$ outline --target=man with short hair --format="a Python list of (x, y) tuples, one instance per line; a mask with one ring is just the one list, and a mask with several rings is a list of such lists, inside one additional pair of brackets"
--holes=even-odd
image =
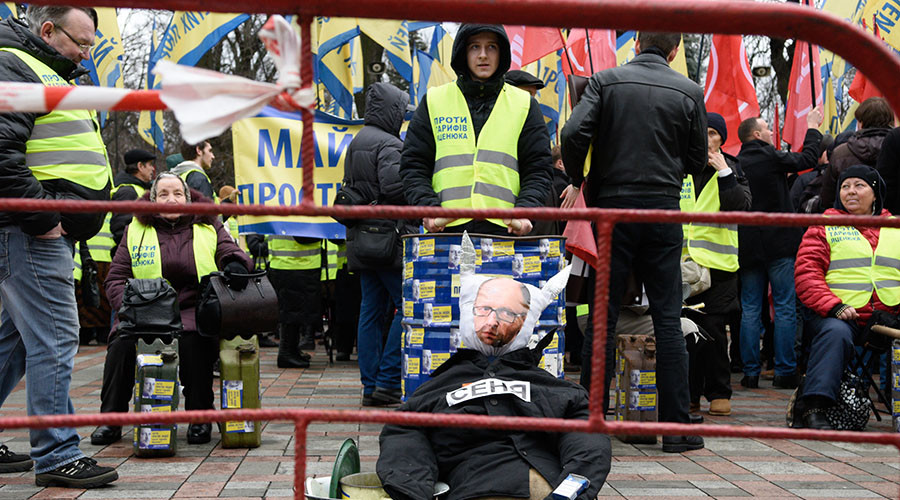
[(211, 167), (215, 157), (213, 153), (211, 145), (208, 141), (203, 141), (198, 144), (190, 144), (185, 141), (183, 141), (180, 151), (183, 161), (170, 170), (171, 172), (185, 180), (189, 187), (195, 189), (208, 198), (218, 202), (218, 198), (215, 193), (210, 179), (207, 172)]
[[(466, 429), (464, 433), (453, 427), (421, 428), (385, 425), (380, 437), (381, 453), (375, 468), (389, 497), (400, 500), (430, 498), (435, 480), (447, 482), (455, 498), (518, 498), (545, 499), (571, 474), (579, 474), (591, 480), (589, 486), (576, 497), (580, 500), (595, 499), (611, 467), (610, 437), (596, 433), (558, 432), (533, 432), (493, 429)], [(537, 366), (545, 343), (551, 339), (545, 337), (533, 350), (527, 347), (529, 333), (522, 328), (531, 304), (531, 296), (526, 286), (509, 278), (494, 278), (482, 282), (472, 306), (474, 328), (461, 333), (463, 346), (431, 374), (431, 379), (420, 386), (398, 410), (453, 415), (521, 416), (586, 420), (589, 414), (588, 391), (575, 383), (555, 377)]]
[(854, 116), (857, 122), (857, 130), (845, 143), (835, 147), (829, 159), (829, 163), (823, 173), (819, 202), (819, 210), (823, 211), (834, 206), (840, 173), (848, 167), (861, 164), (875, 167), (884, 141), (894, 123), (894, 113), (887, 101), (881, 97), (870, 97), (861, 103), (855, 111)]
[[(73, 241), (91, 239), (100, 229), (106, 213), (65, 213), (45, 211), (41, 212), (0, 212), (0, 268), (4, 269), (0, 283), (0, 381), (0, 404), (4, 403), (24, 374), (26, 381), (28, 415), (68, 415), (74, 413), (69, 391), (79, 329), (73, 277)], [(43, 114), (19, 112), (0, 114), (0, 197), (10, 198), (108, 200), (112, 174), (94, 111), (58, 110)], [(97, 26), (97, 14), (93, 8), (30, 5), (26, 13), (28, 27), (13, 16), (0, 23), (0, 80), (62, 86), (88, 72), (77, 63), (89, 58)], [(23, 472), (35, 467), (35, 485), (93, 489), (118, 479), (115, 469), (100, 466), (78, 449), (80, 439), (74, 427), (30, 429), (31, 458), (10, 452), (5, 445), (0, 445), (0, 473)]]
[[(400, 170), (409, 205), (440, 206), (448, 208), (503, 208), (543, 206), (550, 189), (551, 164), (549, 135), (538, 103), (526, 92), (504, 83), (503, 76), (509, 68), (511, 60), (509, 39), (501, 25), (463, 24), (453, 45), (451, 65), (458, 75), (457, 81), (429, 89), (411, 120), (403, 147)], [(527, 235), (533, 228), (529, 219), (487, 220), (424, 218), (423, 223), (428, 232), (438, 232), (450, 227), (455, 232), (507, 235)]]
[[(112, 201), (134, 201), (139, 199), (150, 186), (156, 174), (156, 169), (155, 165), (156, 155), (145, 150), (139, 149), (133, 149), (125, 153), (124, 157), (125, 167), (124, 171), (117, 174), (114, 181), (116, 186), (112, 193)], [(111, 217), (110, 228), (115, 244), (112, 251), (114, 253), (124, 233), (125, 227), (132, 221), (132, 213), (113, 213)]]
[[(580, 188), (585, 177), (584, 168), (589, 149), (593, 147), (587, 180), (586, 205), (594, 207), (609, 208), (678, 210), (684, 175), (698, 175), (708, 162), (707, 139), (707, 117), (701, 88), (669, 67), (677, 52), (681, 37), (679, 33), (641, 32), (635, 45), (636, 57), (626, 65), (598, 72), (590, 78), (583, 95), (561, 133), (562, 159), (573, 185)], [(613, 228), (604, 389), (608, 392), (613, 374), (616, 324), (629, 273), (633, 270), (645, 287), (657, 341), (657, 369), (659, 422), (689, 423), (688, 358), (680, 320), (682, 300), (680, 260), (683, 234), (680, 224), (646, 224), (618, 224)], [(702, 448), (703, 440), (698, 436), (663, 436), (663, 452), (680, 452)], [(594, 331), (589, 321), (583, 345), (584, 364), (590, 365)], [(588, 388), (591, 383), (591, 370), (582, 370), (582, 384)], [(604, 398), (604, 410), (609, 406), (608, 398)]]
[[(772, 385), (777, 388), (795, 388), (799, 383), (794, 346), (797, 330), (796, 301), (794, 281), (794, 260), (803, 232), (800, 227), (752, 226), (742, 225), (738, 227), (742, 317), (740, 332), (741, 355), (744, 375), (740, 385), (749, 388), (757, 388), (760, 374), (760, 340), (764, 330), (761, 318), (768, 282), (771, 286), (775, 311), (774, 326), (775, 377)], [(738, 133), (742, 146), (737, 158), (749, 182), (752, 199), (751, 212), (794, 213), (787, 182), (787, 174), (813, 168), (818, 163), (822, 134), (816, 129), (821, 125), (823, 118), (820, 106), (810, 112), (807, 117), (808, 128), (801, 152), (783, 152), (773, 146), (773, 134), (767, 122), (761, 118), (748, 118), (739, 125)]]

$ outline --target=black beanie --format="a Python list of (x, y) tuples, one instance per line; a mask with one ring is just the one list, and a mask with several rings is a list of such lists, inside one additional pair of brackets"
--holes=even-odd
[(724, 119), (720, 114), (712, 112), (707, 112), (708, 122), (708, 127), (714, 129), (721, 136), (723, 145), (727, 140), (727, 127), (726, 123)]
[(846, 168), (840, 173), (837, 184), (837, 190), (835, 196), (834, 208), (841, 210), (846, 211), (840, 199), (841, 186), (846, 179), (851, 178), (859, 178), (865, 181), (872, 189), (875, 195), (875, 199), (873, 205), (873, 215), (880, 215), (882, 211), (884, 198), (886, 194), (885, 187), (885, 183), (877, 170), (867, 165), (858, 164)]

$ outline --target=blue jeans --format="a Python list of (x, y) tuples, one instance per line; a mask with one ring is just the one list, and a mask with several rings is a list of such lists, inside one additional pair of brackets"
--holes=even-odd
[[(24, 374), (26, 381), (27, 415), (74, 414), (74, 408), (68, 393), (79, 336), (79, 324), (74, 293), (72, 242), (65, 238), (45, 240), (25, 234), (16, 226), (0, 227), (0, 298), (2, 305), (0, 316), (0, 405), (4, 403)], [(35, 462), (35, 473), (46, 472), (84, 456), (78, 447), (80, 440), (75, 428), (30, 429), (31, 456)]]
[(796, 371), (796, 358), (794, 347), (797, 330), (796, 300), (794, 280), (794, 258), (786, 257), (771, 261), (764, 265), (740, 269), (742, 314), (740, 339), (741, 355), (744, 365), (743, 371), (746, 376), (759, 376), (761, 370), (760, 363), (760, 340), (764, 331), (761, 315), (766, 294), (766, 282), (771, 284), (775, 312), (774, 329), (775, 374), (779, 376), (793, 375)]
[(833, 401), (837, 401), (843, 372), (853, 358), (854, 347), (853, 338), (863, 329), (855, 322), (850, 322), (831, 317), (823, 318), (816, 313), (804, 307), (803, 312), (803, 317), (813, 335), (809, 347), (809, 358), (806, 377), (803, 389), (803, 396), (813, 395), (826, 397)]
[[(362, 300), (360, 307), (358, 330), (358, 362), (362, 384), (366, 395), (371, 394), (377, 387), (396, 390), (400, 388), (401, 356), (401, 332), (402, 304), (401, 287), (402, 277), (400, 269), (379, 269), (359, 271)], [(391, 324), (386, 343), (382, 342), (385, 315), (389, 306), (389, 300), (397, 310)]]

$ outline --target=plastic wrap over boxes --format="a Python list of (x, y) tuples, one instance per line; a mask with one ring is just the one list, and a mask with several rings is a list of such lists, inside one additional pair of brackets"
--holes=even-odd
[[(646, 422), (657, 422), (657, 417), (656, 354), (655, 336), (641, 335), (619, 334), (616, 339), (615, 402), (615, 419), (621, 421)], [(618, 437), (624, 442), (631, 443), (656, 444), (656, 436), (627, 435)]]
[(891, 378), (892, 378), (891, 386), (892, 402), (892, 418), (893, 428), (895, 432), (900, 432), (900, 340), (894, 340), (892, 344)]
[[(404, 236), (403, 283), (402, 387), (404, 400), (461, 346), (458, 333), (460, 285), (459, 266), (461, 234), (426, 234)], [(508, 277), (539, 287), (565, 267), (564, 239), (558, 237), (510, 238), (491, 236), (470, 235), (477, 254), (476, 273)], [(564, 375), (564, 352), (565, 298), (562, 292), (543, 312), (534, 331), (541, 336), (556, 329), (555, 337), (543, 352), (540, 366), (561, 379)]]
[[(137, 343), (135, 378), (134, 412), (172, 412), (178, 409), (179, 402), (178, 365), (178, 343), (176, 338), (168, 344), (157, 338), (148, 345), (141, 337)], [(162, 457), (175, 456), (177, 449), (176, 433), (177, 424), (143, 424), (135, 426), (133, 440), (134, 454), (139, 457)]]

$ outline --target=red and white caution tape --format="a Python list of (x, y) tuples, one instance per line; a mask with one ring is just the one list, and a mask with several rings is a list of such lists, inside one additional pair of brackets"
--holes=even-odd
[(108, 111), (123, 110), (161, 110), (166, 108), (157, 91), (136, 90), (102, 87), (81, 87), (77, 86), (47, 87), (41, 84), (8, 82), (3, 82), (0, 86), (0, 111), (9, 112), (30, 112), (45, 113), (53, 110), (92, 109)]
[(161, 80), (162, 88), (158, 91), (136, 90), (102, 87), (77, 86), (49, 87), (39, 84), (9, 82), (0, 84), (0, 111), (45, 113), (57, 109), (134, 110), (151, 110), (172, 109), (180, 123), (182, 135), (187, 142), (194, 143), (221, 134), (236, 120), (257, 115), (264, 106), (271, 105), (287, 112), (314, 108), (316, 99), (311, 87), (300, 87), (300, 37), (281, 16), (271, 16), (259, 34), (274, 59), (280, 75), (277, 83), (271, 84), (197, 68), (179, 65), (168, 61), (159, 61), (153, 71)]

